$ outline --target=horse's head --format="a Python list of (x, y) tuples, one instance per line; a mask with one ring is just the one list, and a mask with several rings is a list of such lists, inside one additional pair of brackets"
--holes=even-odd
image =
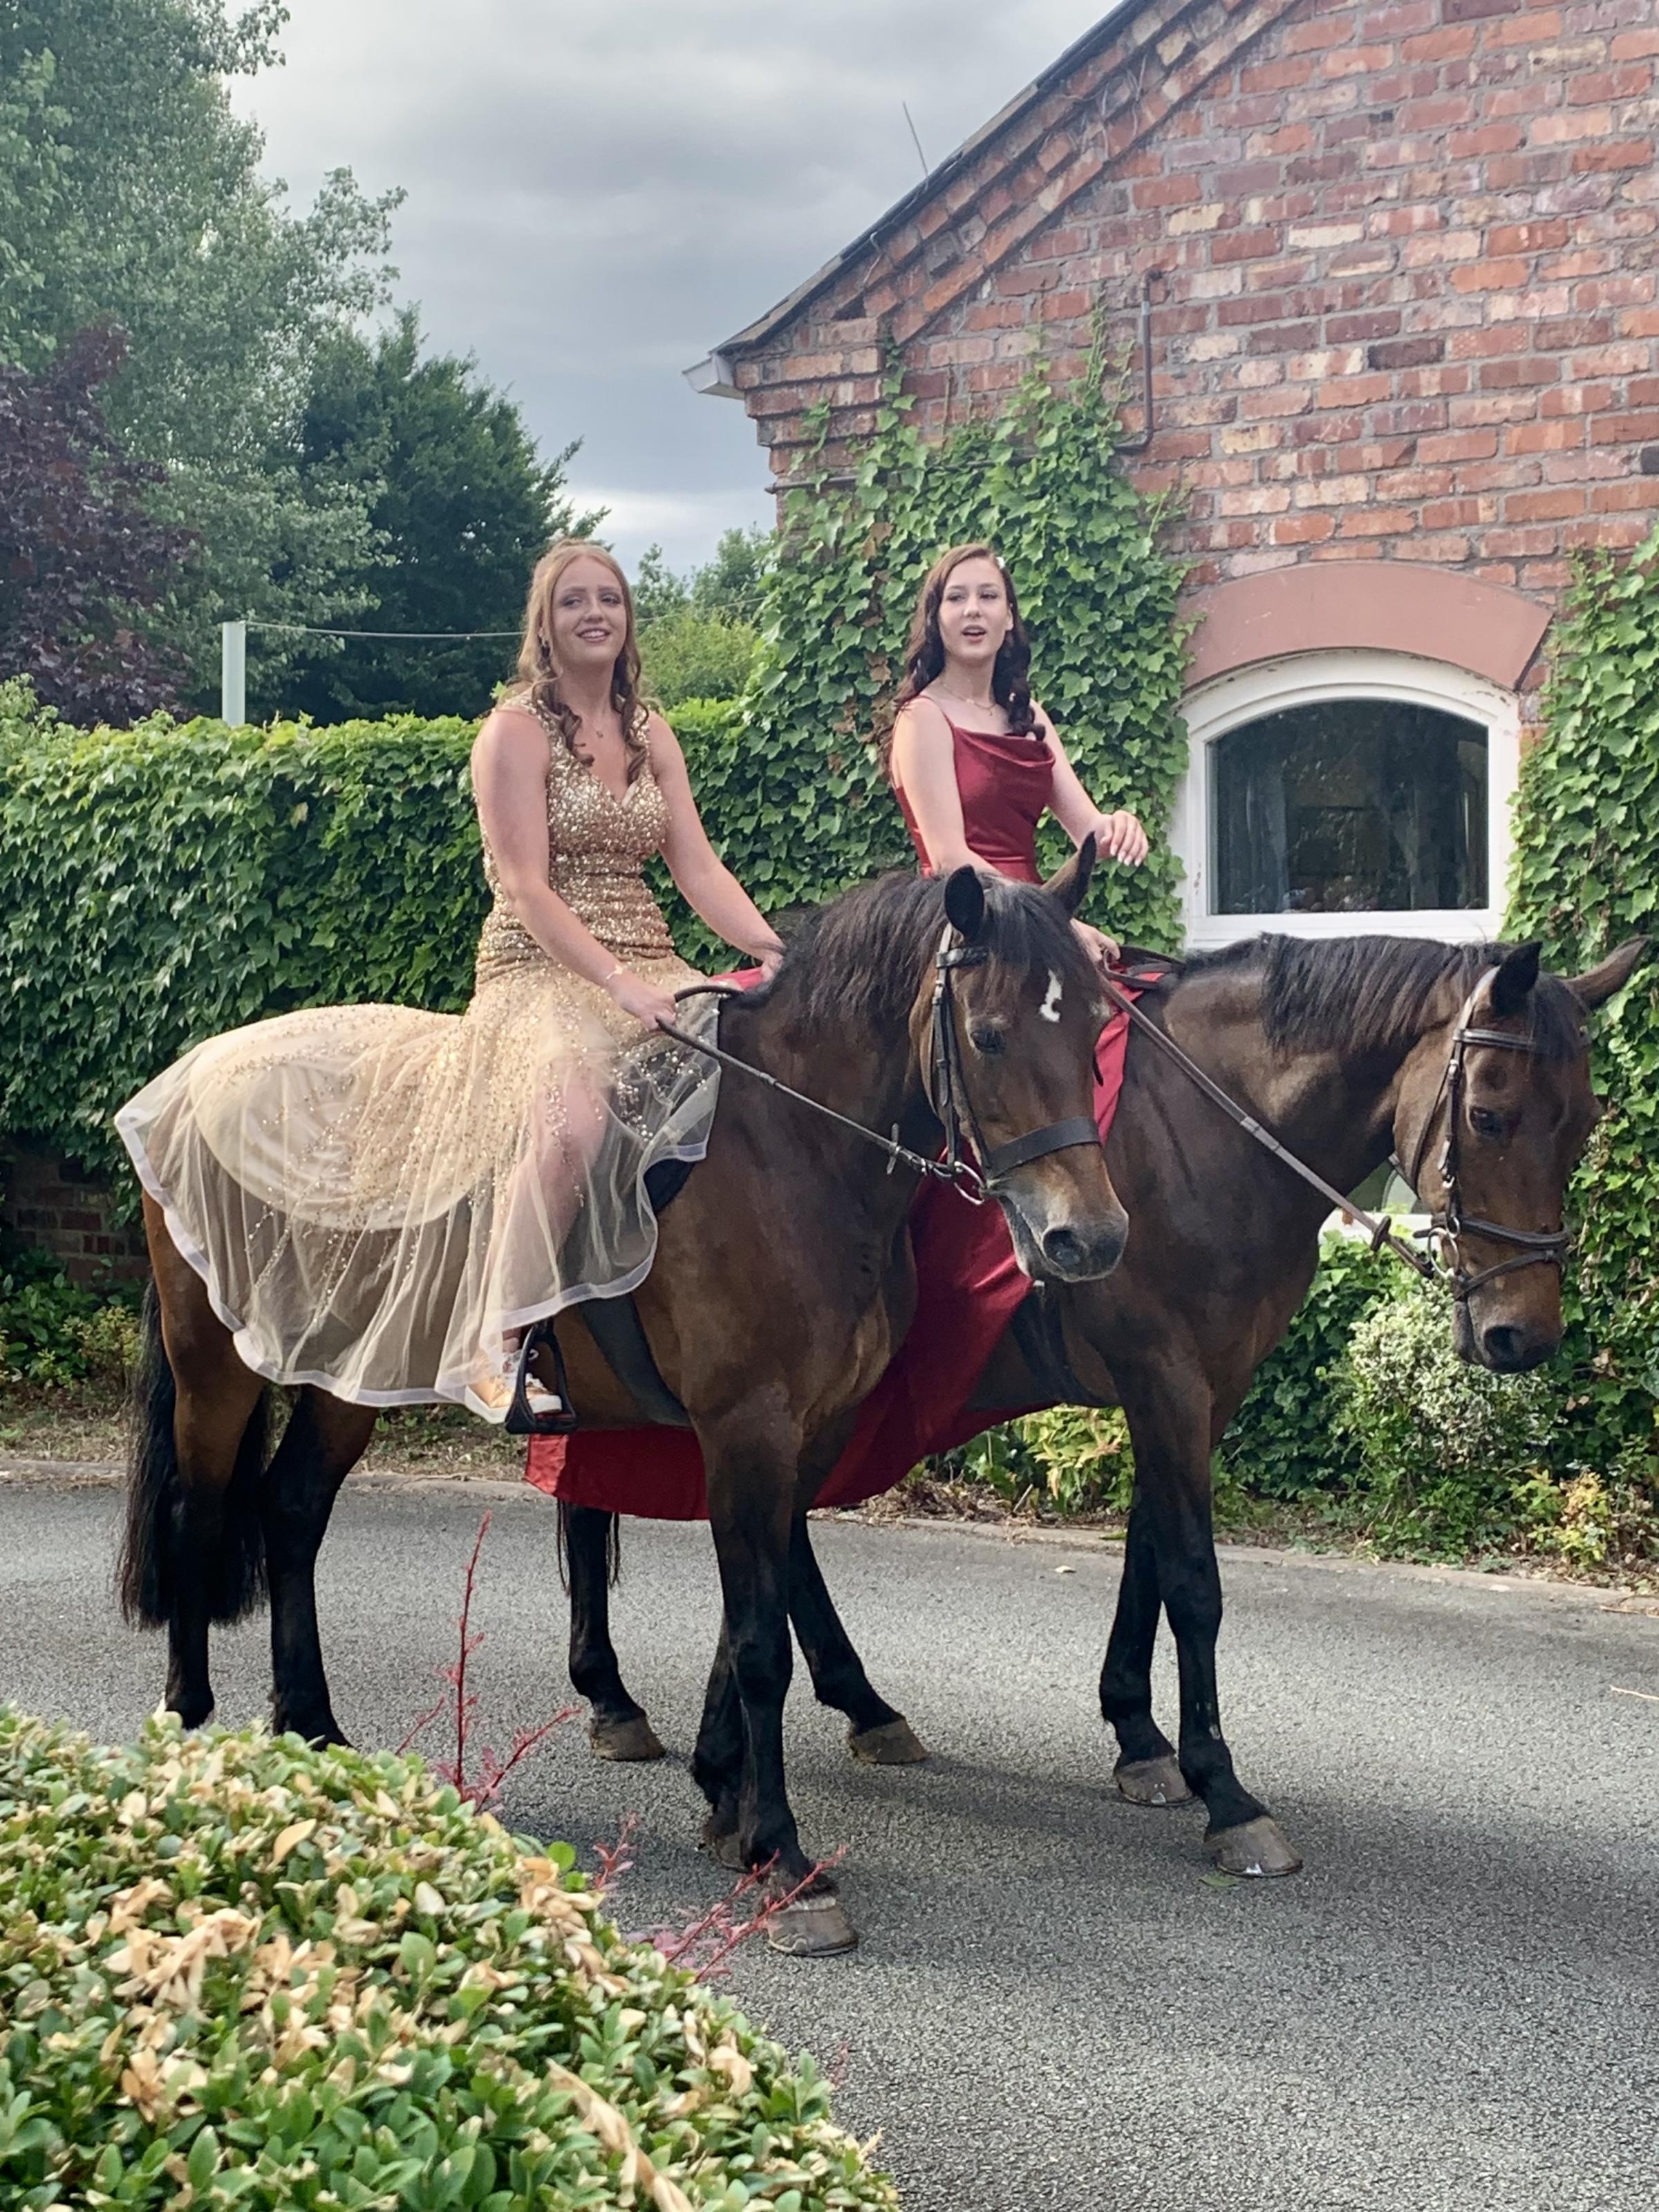
[(933, 971), (911, 1016), (913, 1041), (949, 1146), (970, 1144), (987, 1192), (1003, 1206), (1019, 1265), (1030, 1277), (1078, 1281), (1109, 1274), (1121, 1256), (1128, 1224), (1106, 1170), (1093, 1119), (1093, 1057), (1104, 1011), (1092, 968), (1070, 925), (1087, 888), (1095, 855), (1092, 838), (1048, 886), (1027, 886), (960, 867), (945, 883), (945, 929)]
[(1540, 946), (1528, 943), (1503, 953), (1451, 1015), (1427, 1032), (1406, 1061), (1395, 1105), (1395, 1154), (1434, 1222), (1455, 1295), (1456, 1347), (1462, 1358), (1504, 1373), (1528, 1370), (1554, 1353), (1562, 1340), (1561, 1263), (1567, 1247), (1563, 1210), (1567, 1183), (1601, 1111), (1589, 1081), (1587, 1018), (1628, 980), (1647, 945), (1638, 938), (1571, 981), (1540, 972)]

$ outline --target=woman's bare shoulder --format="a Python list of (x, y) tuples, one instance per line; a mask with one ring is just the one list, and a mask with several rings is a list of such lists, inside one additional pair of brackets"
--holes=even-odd
[(919, 693), (901, 708), (895, 718), (894, 729), (896, 735), (902, 731), (920, 737), (948, 736), (951, 727), (949, 718), (939, 702), (925, 693)]
[(509, 699), (498, 703), (483, 720), (471, 754), (475, 764), (486, 760), (503, 764), (547, 765), (548, 732), (527, 701)]

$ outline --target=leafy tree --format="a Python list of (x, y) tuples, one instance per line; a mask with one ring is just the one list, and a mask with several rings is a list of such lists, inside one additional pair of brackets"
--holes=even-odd
[(641, 629), (684, 613), (690, 605), (690, 594), (687, 583), (668, 568), (661, 544), (653, 544), (641, 556), (631, 585), (636, 623)]
[[(598, 514), (579, 516), (562, 494), (564, 468), (575, 446), (543, 464), (514, 404), (482, 381), (472, 362), (453, 355), (421, 359), (417, 316), (406, 309), (375, 343), (341, 331), (320, 347), (301, 431), (301, 476), (308, 494), (323, 501), (362, 498), (378, 544), (362, 574), (364, 602), (351, 627), (400, 633), (514, 632), (521, 619), (529, 572), (551, 538), (593, 527)], [(514, 647), (507, 636), (449, 642), (306, 641), (302, 657), (268, 675), (258, 655), (249, 669), (256, 714), (305, 712), (321, 723), (409, 712), (427, 717), (479, 714), (513, 663)]]
[(694, 572), (690, 586), (690, 600), (694, 611), (703, 617), (720, 617), (753, 627), (758, 618), (765, 586), (765, 566), (773, 533), (757, 526), (748, 529), (735, 526), (721, 535), (713, 561)]
[(754, 629), (720, 616), (701, 617), (688, 606), (678, 613), (641, 626), (639, 633), (645, 690), (664, 707), (672, 708), (687, 700), (732, 699), (742, 695), (752, 670), (758, 638)]
[(141, 631), (140, 615), (161, 598), (168, 570), (196, 551), (191, 534), (154, 520), (137, 502), (162, 477), (159, 467), (131, 461), (111, 436), (100, 413), (99, 391), (122, 366), (125, 340), (112, 329), (94, 327), (80, 334), (39, 373), (0, 366), (0, 678), (27, 676), (40, 700), (75, 723), (128, 722), (176, 701), (180, 665)]
[(681, 577), (669, 569), (659, 544), (649, 547), (640, 562), (633, 587), (647, 685), (652, 695), (671, 708), (688, 699), (733, 698), (744, 690), (753, 665), (770, 532), (734, 527), (722, 534), (712, 561)]
[(387, 222), (400, 194), (366, 200), (344, 169), (330, 176), (310, 213), (296, 217), (258, 173), (261, 138), (230, 110), (224, 79), (270, 64), (284, 12), (278, 0), (256, 0), (233, 15), (224, 0), (3, 0), (0, 7), (0, 360), (39, 370), (86, 325), (114, 319), (131, 334), (130, 356), (103, 401), (111, 431), (125, 450), (165, 466), (147, 501), (161, 520), (193, 527), (203, 538), (203, 558), (178, 574), (153, 623), (188, 653), (195, 693), (211, 696), (217, 660), (216, 623), (228, 613), (304, 623), (349, 618), (364, 602), (356, 578), (374, 543), (362, 489), (343, 482), (325, 499), (302, 483), (298, 434), (314, 361), (323, 339), (386, 297)]

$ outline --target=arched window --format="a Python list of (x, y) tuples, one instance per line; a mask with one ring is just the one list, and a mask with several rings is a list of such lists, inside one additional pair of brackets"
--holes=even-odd
[(1508, 866), (1510, 807), (1518, 764), (1519, 714), (1516, 696), (1459, 668), (1386, 652), (1308, 652), (1249, 667), (1203, 685), (1185, 705), (1191, 756), (1171, 834), (1185, 870), (1186, 935), (1194, 948), (1219, 945), (1267, 928), (1322, 936), (1372, 930), (1470, 939), (1497, 934)]

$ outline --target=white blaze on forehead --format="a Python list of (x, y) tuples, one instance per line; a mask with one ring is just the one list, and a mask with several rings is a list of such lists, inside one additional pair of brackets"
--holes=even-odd
[(1056, 971), (1049, 970), (1048, 992), (1040, 1009), (1042, 1018), (1056, 1024), (1060, 1021), (1062, 996), (1061, 979)]

